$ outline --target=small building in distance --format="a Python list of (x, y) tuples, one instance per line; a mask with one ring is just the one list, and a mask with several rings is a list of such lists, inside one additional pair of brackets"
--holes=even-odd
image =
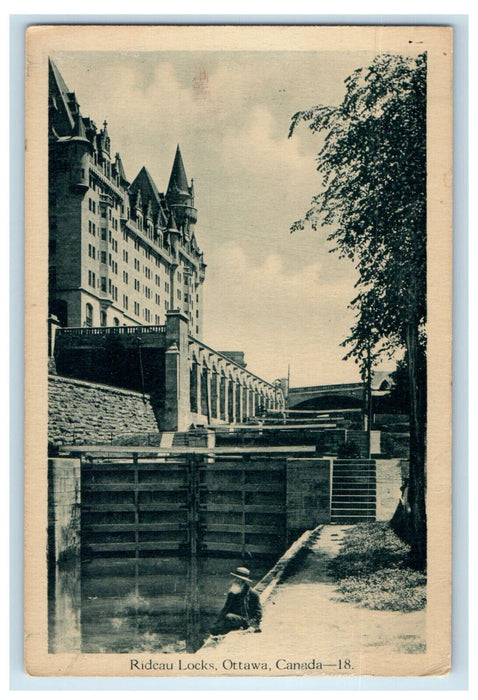
[(179, 309), (188, 319), (190, 334), (202, 338), (202, 288), (206, 266), (195, 236), (196, 213), (193, 181), (188, 181), (179, 145), (176, 151), (166, 194), (160, 192), (145, 165), (131, 183), (128, 179), (119, 153), (113, 154), (106, 121), (98, 129), (92, 118), (82, 116), (76, 94), (69, 90), (54, 62), (49, 60), (49, 314), (58, 318), (62, 327), (164, 325), (168, 309)]

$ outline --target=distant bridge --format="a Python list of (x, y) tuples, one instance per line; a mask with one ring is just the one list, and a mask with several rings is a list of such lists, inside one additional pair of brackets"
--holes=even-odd
[[(365, 405), (365, 385), (362, 381), (353, 383), (331, 384), (290, 388), (288, 395), (287, 407), (290, 409), (294, 408), (303, 410), (340, 409), (363, 409)], [(388, 394), (393, 384), (393, 380), (389, 372), (381, 371), (374, 371), (372, 379), (372, 395), (379, 397)]]
[(288, 396), (288, 408), (307, 409), (331, 409), (362, 408), (364, 401), (364, 385), (361, 381), (356, 383), (334, 384), (290, 388)]

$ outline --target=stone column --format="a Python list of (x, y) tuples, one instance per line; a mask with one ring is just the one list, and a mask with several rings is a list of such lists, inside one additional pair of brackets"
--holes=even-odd
[(189, 351), (188, 332), (188, 318), (178, 310), (169, 310), (166, 315), (165, 387), (164, 404), (161, 429), (172, 431), (182, 431), (187, 430), (190, 424), (190, 384), (188, 355)]
[(57, 329), (61, 327), (60, 323), (57, 317), (51, 314), (48, 318), (48, 357), (53, 357), (55, 348), (55, 338)]

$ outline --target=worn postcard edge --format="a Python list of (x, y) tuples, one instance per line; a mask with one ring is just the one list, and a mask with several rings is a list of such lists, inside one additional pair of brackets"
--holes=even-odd
[[(26, 122), (25, 343), (25, 661), (28, 674), (42, 676), (139, 676), (128, 669), (126, 654), (47, 654), (46, 536), (47, 510), (47, 283), (48, 271), (47, 250), (47, 56), (54, 50), (86, 51), (101, 48), (106, 51), (130, 51), (175, 50), (236, 50), (284, 51), (373, 49), (401, 53), (415, 43), (428, 53), (428, 283), (428, 428), (427, 487), (429, 565), (428, 570), (427, 653), (418, 655), (381, 655), (378, 651), (361, 659), (360, 675), (383, 676), (411, 676), (442, 675), (450, 671), (451, 627), (451, 373), (452, 283), (452, 30), (448, 27), (331, 27), (309, 26), (304, 27), (112, 26), (44, 26), (31, 27), (27, 32)], [(264, 675), (259, 671), (230, 675)], [(159, 675), (144, 670), (140, 675)], [(184, 672), (182, 676), (197, 675), (193, 672)]]

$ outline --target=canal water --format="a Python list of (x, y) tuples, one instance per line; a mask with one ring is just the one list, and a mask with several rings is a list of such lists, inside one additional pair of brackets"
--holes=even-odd
[(81, 652), (86, 653), (169, 653), (194, 652), (201, 647), (225, 601), (226, 594), (232, 581), (230, 574), (238, 566), (247, 566), (256, 584), (275, 563), (275, 558), (261, 559), (245, 562), (241, 559), (214, 557), (173, 557), (126, 559), (104, 557), (82, 562), (73, 561), (49, 574), (49, 653)]

